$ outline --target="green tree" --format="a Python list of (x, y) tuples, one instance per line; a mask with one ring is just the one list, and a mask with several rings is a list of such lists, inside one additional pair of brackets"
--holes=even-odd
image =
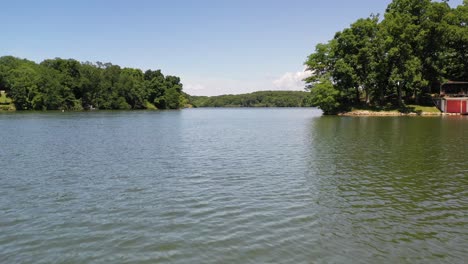
[(461, 5), (447, 13), (444, 17), (443, 31), (446, 42), (446, 46), (443, 55), (445, 68), (444, 69), (444, 77), (448, 79), (464, 81), (468, 80), (468, 6), (468, 0), (464, 0), (462, 5)]
[(180, 108), (180, 93), (177, 89), (176, 87), (173, 87), (168, 89), (163, 97), (164, 102), (165, 106), (164, 108), (167, 109), (176, 109)]
[(336, 34), (335, 38), (336, 42), (336, 50), (334, 53), (337, 58), (335, 65), (335, 70), (333, 73), (334, 78), (339, 86), (342, 86), (341, 90), (346, 90), (350, 88), (354, 89), (355, 98), (354, 96), (355, 104), (359, 104), (361, 100), (361, 91), (365, 91), (365, 103), (370, 104), (370, 95), (374, 82), (369, 78), (371, 75), (375, 52), (376, 47), (375, 44), (377, 36), (378, 22), (378, 16), (371, 16), (370, 18), (364, 19), (360, 19), (353, 23), (350, 28), (345, 29), (341, 32)]
[(310, 102), (312, 105), (317, 107), (324, 111), (325, 114), (334, 114), (339, 111), (341, 106), (339, 101), (340, 91), (335, 88), (335, 87), (328, 78), (323, 78), (314, 85), (311, 90)]
[(95, 65), (89, 62), (82, 63), (80, 70), (80, 74), (81, 78), (80, 81), (80, 85), (82, 93), (82, 104), (84, 108), (98, 107), (99, 101), (101, 82), (102, 69), (99, 68)]
[(33, 109), (33, 103), (34, 99), (39, 93), (38, 85), (40, 77), (36, 70), (34, 68), (27, 65), (22, 65), (17, 68), (10, 70), (8, 74), (7, 85), (10, 91), (9, 94), (13, 98), (16, 108), (23, 110)]
[(432, 2), (428, 0), (394, 0), (388, 6), (381, 22), (376, 15), (366, 19), (359, 19), (341, 32), (336, 33), (334, 38), (326, 44), (318, 44), (314, 52), (308, 58), (305, 64), (313, 73), (312, 77), (306, 78), (307, 88), (312, 91), (319, 80), (327, 78), (340, 93), (337, 100), (342, 107), (347, 106), (360, 105), (365, 94), (364, 102), (368, 105), (372, 104), (382, 106), (390, 104), (401, 106), (406, 103), (421, 103), (421, 98), (430, 98), (430, 94), (437, 90), (441, 82), (447, 79), (456, 80), (468, 80), (468, 72), (468, 4), (467, 0), (456, 8), (450, 8), (446, 1), (438, 2)]
[(121, 96), (123, 96), (128, 104), (134, 109), (141, 109), (145, 107), (145, 103), (146, 93), (145, 88), (143, 83), (144, 77), (142, 71), (138, 69), (124, 68), (121, 73), (119, 81), (117, 86)]
[(308, 77), (305, 80), (308, 85), (305, 87), (308, 89), (316, 82), (323, 78), (325, 76), (329, 77), (334, 70), (335, 61), (334, 52), (336, 44), (336, 40), (332, 40), (326, 44), (321, 43), (317, 44), (315, 48), (315, 52), (309, 55), (305, 63), (307, 69), (313, 73)]
[(96, 108), (105, 109), (133, 109), (156, 108), (151, 103), (157, 103), (160, 109), (175, 109), (187, 105), (187, 97), (182, 91), (182, 84), (178, 76), (164, 76), (160, 70), (148, 70), (144, 73), (139, 69), (125, 68), (109, 63), (98, 62), (95, 64), (88, 62), (81, 63), (75, 60), (58, 58), (45, 60), (39, 64), (31, 61), (20, 59), (10, 56), (0, 57), (0, 88), (6, 90), (13, 98), (18, 109), (33, 109), (44, 110), (61, 109), (76, 110)]

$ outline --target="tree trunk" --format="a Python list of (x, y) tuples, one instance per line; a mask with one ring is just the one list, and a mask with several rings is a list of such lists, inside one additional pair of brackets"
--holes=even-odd
[(413, 95), (415, 103), (416, 104), (418, 105), (419, 103), (419, 96), (416, 89), (414, 89), (414, 94)]
[(400, 106), (401, 108), (402, 104), (402, 91), (400, 86), (398, 83), (397, 88), (398, 102), (398, 106)]
[(369, 105), (370, 103), (370, 99), (369, 90), (365, 85), (365, 99), (366, 105)]
[(379, 95), (380, 105), (382, 106), (384, 103), (384, 90), (383, 86), (380, 86), (379, 91)]
[(355, 97), (356, 101), (356, 104), (360, 104), (360, 98), (359, 87), (358, 86), (354, 89), (356, 89), (356, 99)]

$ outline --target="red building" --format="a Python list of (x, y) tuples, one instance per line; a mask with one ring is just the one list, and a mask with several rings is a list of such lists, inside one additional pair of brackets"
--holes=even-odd
[(441, 85), (440, 93), (439, 97), (435, 99), (436, 105), (441, 111), (445, 113), (449, 113), (468, 114), (468, 82), (460, 82), (450, 81)]

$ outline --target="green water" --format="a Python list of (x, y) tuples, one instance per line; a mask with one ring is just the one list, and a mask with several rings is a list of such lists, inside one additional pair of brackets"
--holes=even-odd
[(468, 149), (464, 141), (468, 131), (468, 117), (323, 117), (315, 109), (189, 109), (180, 111), (154, 112), (0, 113), (0, 263), (463, 263), (468, 257)]

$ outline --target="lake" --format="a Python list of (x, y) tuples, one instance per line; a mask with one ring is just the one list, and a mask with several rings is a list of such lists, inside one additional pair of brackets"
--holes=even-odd
[(312, 108), (294, 109), (274, 109), (188, 109), (177, 111), (128, 111), (0, 113), (0, 263), (346, 263), (463, 263), (468, 257), (468, 147), (465, 139), (468, 134), (468, 117), (350, 117), (322, 116), (320, 111)]

